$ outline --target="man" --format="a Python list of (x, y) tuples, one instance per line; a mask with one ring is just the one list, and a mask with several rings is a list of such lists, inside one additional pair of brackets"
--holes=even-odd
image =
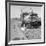
[(29, 15), (32, 15), (33, 11), (34, 10), (30, 9), (28, 10), (23, 10), (21, 16), (22, 21), (21, 28), (23, 31), (27, 28), (25, 27), (29, 25), (27, 25), (31, 20), (31, 16)]

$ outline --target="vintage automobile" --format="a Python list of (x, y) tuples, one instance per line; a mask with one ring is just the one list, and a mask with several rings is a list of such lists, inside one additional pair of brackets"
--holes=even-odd
[(36, 13), (32, 13), (32, 15), (27, 14), (29, 13), (24, 13), (22, 14), (23, 16), (23, 20), (21, 26), (22, 27), (25, 25), (26, 28), (28, 29), (35, 28), (39, 28), (37, 27), (41, 26), (41, 20), (37, 15)]

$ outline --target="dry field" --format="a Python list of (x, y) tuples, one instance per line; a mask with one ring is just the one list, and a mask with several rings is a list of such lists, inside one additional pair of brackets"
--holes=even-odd
[(10, 33), (11, 37), (10, 35), (12, 41), (13, 40), (27, 40), (36, 39), (40, 39), (41, 38), (40, 34), (41, 36), (41, 28), (40, 27), (36, 29), (31, 29), (27, 30), (27, 29), (24, 31), (21, 30), (21, 22), (18, 18), (18, 20), (14, 19), (11, 19), (11, 28)]

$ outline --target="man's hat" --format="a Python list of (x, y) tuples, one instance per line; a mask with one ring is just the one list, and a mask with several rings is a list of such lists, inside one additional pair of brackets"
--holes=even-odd
[(30, 14), (34, 11), (30, 8), (24, 8), (20, 11), (23, 13), (30, 13)]

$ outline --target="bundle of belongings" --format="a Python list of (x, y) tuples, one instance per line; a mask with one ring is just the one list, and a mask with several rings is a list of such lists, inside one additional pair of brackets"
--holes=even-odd
[(41, 25), (41, 20), (35, 12), (34, 14), (32, 9), (28, 10), (30, 11), (24, 11), (21, 15), (22, 22), (21, 26), (22, 28), (20, 29), (24, 30), (26, 28), (27, 29), (31, 29), (35, 28), (36, 29), (40, 27)]

